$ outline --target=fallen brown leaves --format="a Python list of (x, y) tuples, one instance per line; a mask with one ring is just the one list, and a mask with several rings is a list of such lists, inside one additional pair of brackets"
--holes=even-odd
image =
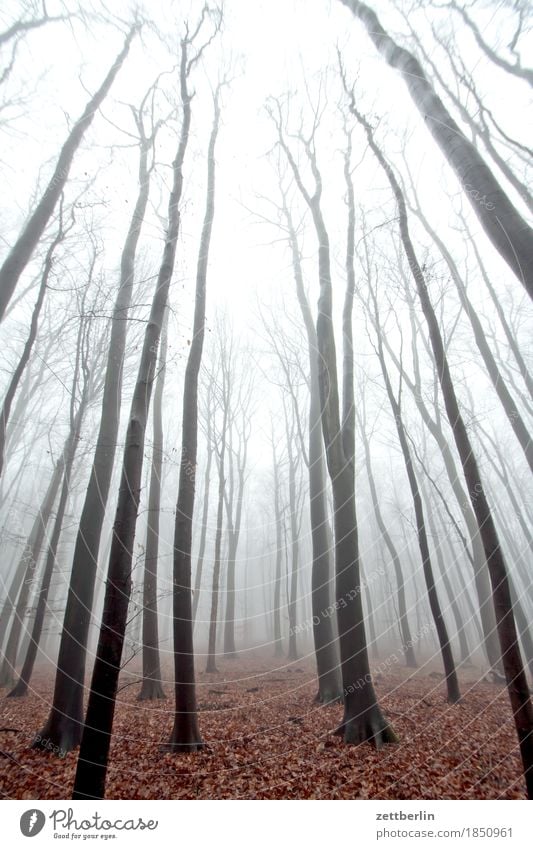
[[(137, 702), (138, 686), (129, 686), (119, 693), (106, 797), (120, 799), (343, 799), (347, 798), (412, 799), (524, 798), (519, 755), (507, 695), (503, 688), (477, 679), (473, 670), (462, 672), (463, 701), (454, 707), (446, 703), (443, 682), (420, 671), (414, 675), (398, 670), (378, 678), (376, 686), (384, 712), (390, 719), (401, 742), (377, 752), (370, 745), (348, 746), (331, 734), (343, 714), (340, 706), (321, 707), (313, 703), (316, 687), (312, 665), (303, 661), (274, 667), (274, 661), (251, 655), (232, 661), (220, 660), (218, 675), (199, 674), (198, 691), (201, 729), (207, 748), (191, 755), (160, 753), (159, 744), (167, 740), (172, 724), (172, 699), (154, 702)], [(5, 799), (70, 798), (77, 755), (76, 751), (63, 758), (29, 748), (32, 737), (47, 716), (53, 681), (42, 673), (35, 678), (33, 691), (24, 699), (0, 699), (0, 728), (0, 763), (0, 791)]]

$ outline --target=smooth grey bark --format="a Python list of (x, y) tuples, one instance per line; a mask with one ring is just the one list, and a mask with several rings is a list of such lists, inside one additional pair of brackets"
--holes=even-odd
[(146, 424), (155, 374), (158, 347), (175, 261), (181, 219), (179, 207), (183, 188), (183, 166), (189, 138), (191, 118), (191, 96), (186, 85), (193, 62), (188, 57), (188, 49), (191, 42), (188, 34), (181, 42), (180, 71), (180, 92), (183, 117), (176, 156), (172, 164), (172, 184), (168, 204), (168, 220), (163, 251), (149, 318), (145, 331), (141, 356), (130, 412), (126, 435), (121, 479), (110, 554), (102, 620), (72, 798), (104, 798), (105, 785), (118, 682), (131, 588), (131, 567), (142, 472)]
[(137, 23), (128, 32), (122, 48), (100, 87), (88, 102), (83, 113), (74, 125), (62, 147), (53, 173), (46, 188), (0, 268), (0, 322), (4, 316), (6, 309), (21, 276), (30, 260), (51, 217), (67, 182), (73, 160), (79, 146), (96, 113), (102, 104), (127, 56), (133, 39), (139, 28)]
[(158, 365), (153, 404), (153, 419), (152, 460), (150, 476), (143, 583), (142, 641), (143, 680), (138, 700), (148, 700), (166, 698), (162, 683), (159, 647), (158, 604), (157, 598), (158, 582), (159, 526), (164, 442), (162, 415), (162, 405), (165, 381), (169, 310), (167, 305), (162, 326)]
[(467, 635), (457, 598), (451, 583), (441, 544), (433, 517), (433, 506), (430, 499), (428, 499), (426, 493), (426, 503), (427, 507), (426, 512), (429, 530), (433, 541), (433, 548), (435, 555), (454, 621), (460, 650), (462, 664), (471, 664), (471, 658)]
[(453, 704), (460, 701), (460, 691), (452, 649), (447, 627), (442, 612), (435, 582), (427, 534), (425, 514), (421, 494), (403, 421), (400, 401), (396, 397), (393, 390), (386, 365), (382, 341), (383, 331), (380, 325), (377, 300), (369, 279), (369, 290), (372, 301), (377, 331), (377, 352), (388, 398), (395, 423), (411, 494), (415, 516), (417, 537), (430, 609), (438, 636), (440, 651), (445, 672), (448, 702)]
[(215, 212), (215, 179), (216, 167), (215, 152), (220, 120), (220, 84), (214, 96), (214, 114), (207, 154), (207, 193), (197, 266), (193, 334), (186, 369), (184, 384), (182, 428), (182, 451), (176, 513), (174, 545), (173, 609), (175, 683), (175, 710), (174, 723), (167, 749), (174, 752), (184, 751), (189, 752), (202, 748), (203, 744), (197, 720), (194, 659), (191, 578), (192, 525), (195, 494), (195, 478), (197, 462), (198, 414), (198, 379), (204, 345), (209, 251)]
[(519, 646), (513, 610), (507, 567), (468, 432), (461, 414), (437, 318), (429, 297), (425, 277), (416, 255), (409, 233), (407, 209), (403, 193), (391, 167), (374, 141), (372, 129), (368, 123), (357, 111), (352, 98), (350, 108), (364, 128), (369, 146), (386, 174), (397, 204), (401, 239), (428, 328), (430, 340), (448, 419), (451, 426), (469, 492), (469, 496), (478, 524), (486, 556), (492, 587), (497, 626), (508, 692), (521, 754), (528, 797), (533, 799), (533, 706)]
[(274, 649), (274, 657), (278, 658), (283, 656), (283, 647), (281, 631), (281, 581), (282, 559), (282, 516), (280, 500), (280, 477), (278, 461), (275, 444), (274, 432), (272, 427), (272, 450), (273, 472), (274, 502), (274, 515), (276, 530), (275, 570), (274, 589), (273, 629)]
[(500, 301), (488, 274), (475, 240), (469, 230), (466, 220), (461, 216), (462, 227), (463, 227), (469, 243), (472, 247), (481, 273), (482, 278), (489, 293), (497, 313), (510, 349), (514, 356), (520, 372), (529, 393), (530, 400), (533, 400), (533, 377), (526, 364), (523, 356), (518, 345), (516, 337), (511, 328), (508, 322)]
[(55, 250), (65, 237), (66, 232), (63, 228), (62, 211), (60, 211), (59, 225), (58, 230), (46, 253), (42, 274), (37, 296), (32, 313), (29, 332), (21, 355), (9, 383), (0, 412), (0, 477), (3, 472), (6, 442), (6, 434), (13, 402), (23, 374), (30, 357), (37, 334), (40, 315), (45, 298), (46, 292), (52, 269)]
[(331, 603), (330, 587), (333, 579), (330, 539), (328, 533), (328, 512), (326, 496), (325, 466), (321, 424), (320, 400), (318, 378), (318, 345), (315, 326), (303, 282), (303, 274), (297, 236), (291, 214), (284, 196), (283, 210), (286, 220), (297, 297), (307, 337), (309, 365), (309, 408), (308, 463), (310, 515), (313, 553), (312, 576), (312, 596), (313, 632), (318, 682), (317, 702), (325, 704), (340, 700), (342, 696), (342, 687), (339, 652), (332, 617), (324, 615)]
[(2, 643), (9, 623), (12, 611), (16, 611), (0, 672), (0, 686), (11, 686), (14, 682), (14, 669), (20, 636), (21, 620), (24, 615), (47, 528), (63, 476), (68, 449), (68, 437), (62, 452), (57, 462), (46, 492), (34, 522), (23, 552), (12, 579), (0, 618), (0, 644)]
[(385, 543), (393, 564), (395, 574), (398, 606), (398, 617), (402, 642), (402, 649), (407, 667), (416, 668), (417, 663), (408, 619), (405, 592), (405, 585), (401, 560), (383, 518), (381, 510), (372, 467), (369, 441), (367, 437), (364, 422), (356, 412), (359, 423), (360, 433), (363, 444), (367, 475), (374, 514), (380, 535)]
[(127, 322), (133, 289), (136, 253), (148, 201), (151, 169), (148, 164), (148, 157), (154, 141), (154, 134), (147, 137), (143, 129), (141, 112), (137, 124), (140, 134), (138, 184), (138, 194), (122, 252), (118, 288), (112, 314), (111, 328), (98, 434), (91, 471), (81, 515), (74, 549), (71, 574), (59, 650), (52, 708), (45, 724), (34, 744), (37, 748), (41, 740), (47, 741), (62, 751), (69, 751), (80, 744), (83, 722), (83, 698), (88, 634), (93, 604), (101, 536), (113, 470), (118, 434), (122, 394), (122, 370), (126, 344)]
[(206, 423), (206, 445), (207, 455), (204, 479), (202, 518), (199, 547), (196, 565), (195, 578), (192, 606), (192, 612), (193, 622), (195, 621), (201, 592), (203, 569), (207, 539), (207, 526), (209, 514), (210, 479), (211, 473), (213, 451), (212, 438), (211, 409), (211, 400), (212, 396), (211, 385), (207, 386)]
[(374, 11), (367, 5), (357, 0), (340, 0), (364, 25), (372, 42), (390, 66), (400, 71), (413, 101), (423, 118), (430, 132), (457, 176), (487, 236), (529, 294), (533, 298), (533, 231), (517, 210), (475, 147), (465, 135), (448, 111), (427, 78), (420, 63), (412, 53), (398, 45), (384, 29)]
[[(484, 637), (483, 646), (489, 663), (492, 669), (496, 670), (500, 664), (501, 659), (496, 630), (496, 622), (487, 564), (476, 517), (464, 488), (449, 444), (442, 427), (438, 405), (434, 406), (434, 416), (431, 415), (423, 399), (418, 371), (418, 358), (416, 342), (413, 346), (416, 373), (415, 382), (411, 380), (399, 360), (393, 348), (385, 335), (382, 340), (385, 348), (398, 369), (402, 379), (410, 390), (423, 421), (439, 448), (453, 493), (462, 515), (467, 529), (472, 554), (466, 549), (473, 568), (478, 602)], [(414, 307), (406, 288), (406, 294), (411, 311)], [(412, 321), (413, 333), (417, 332), (416, 322)]]
[[(298, 658), (297, 635), (297, 603), (299, 556), (299, 536), (298, 503), (296, 489), (297, 462), (293, 452), (295, 424), (294, 418), (290, 426), (288, 412), (284, 403), (286, 441), (287, 447), (288, 477), (288, 498), (290, 541), (290, 569), (287, 606), (289, 630), (288, 649), (287, 658), (294, 661)], [(293, 416), (297, 415), (293, 410)]]
[[(61, 534), (71, 486), (72, 472), (84, 418), (92, 392), (91, 379), (86, 363), (80, 363), (83, 356), (81, 351), (82, 345), (83, 321), (78, 342), (78, 360), (71, 394), (70, 431), (64, 451), (65, 458), (63, 480), (55, 518), (52, 529), (40, 586), (36, 598), (36, 609), (28, 644), (24, 654), (24, 660), (18, 681), (14, 688), (8, 693), (8, 697), (22, 697), (26, 695), (31, 678), (40, 642), (47, 606), (49, 590), (57, 556), (57, 550)], [(79, 403), (75, 403), (79, 370), (83, 370), (83, 383)]]
[(226, 364), (222, 361), (222, 382), (221, 395), (223, 408), (222, 417), (222, 425), (220, 435), (220, 450), (215, 449), (217, 456), (218, 478), (218, 498), (213, 571), (211, 593), (211, 605), (209, 625), (208, 650), (206, 665), (206, 672), (213, 673), (218, 671), (216, 665), (216, 648), (220, 574), (221, 564), (221, 552), (223, 524), (225, 474), (225, 462), (229, 397), (228, 376), (226, 369)]
[(332, 315), (332, 292), (329, 237), (321, 209), (322, 181), (311, 142), (304, 143), (314, 182), (313, 194), (309, 193), (304, 185), (295, 160), (284, 138), (278, 104), (278, 115), (274, 117), (278, 133), (278, 141), (285, 154), (298, 188), (311, 213), (319, 247), (318, 261), (319, 295), (316, 331), (319, 354), (319, 379), (322, 430), (325, 444), (326, 460), (333, 491), (335, 544), (336, 601), (344, 701), (344, 716), (338, 731), (346, 743), (372, 742), (377, 748), (398, 739), (379, 708), (370, 670), (361, 595), (358, 536), (356, 513), (354, 469), (349, 456), (345, 457), (341, 422), (335, 340)]
[(245, 481), (245, 471), (247, 459), (247, 445), (248, 437), (243, 433), (239, 439), (240, 444), (237, 452), (232, 452), (234, 456), (229, 457), (233, 475), (233, 465), (235, 461), (237, 476), (237, 487), (235, 511), (235, 516), (233, 516), (233, 496), (230, 500), (226, 487), (224, 491), (228, 533), (228, 551), (226, 577), (226, 603), (224, 629), (224, 640), (223, 647), (224, 655), (229, 658), (235, 657), (236, 652), (235, 637), (235, 612), (236, 590), (235, 582), (236, 560), (241, 528)]
[(528, 463), (530, 469), (533, 473), (533, 441), (526, 425), (508, 388), (488, 343), (480, 320), (475, 309), (468, 296), (466, 288), (453, 257), (441, 238), (431, 226), (421, 210), (417, 203), (417, 207), (414, 211), (440, 252), (447, 265), (457, 290), (461, 304), (470, 322), (476, 344), (484, 363), (491, 382)]

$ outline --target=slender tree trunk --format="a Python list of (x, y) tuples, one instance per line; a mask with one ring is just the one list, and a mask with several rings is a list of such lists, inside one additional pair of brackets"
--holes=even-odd
[(207, 538), (207, 526), (209, 514), (209, 496), (213, 449), (212, 442), (211, 409), (211, 388), (209, 385), (206, 418), (206, 442), (207, 456), (204, 480), (204, 494), (203, 501), (201, 533), (196, 568), (194, 590), (192, 604), (192, 610), (193, 622), (195, 621), (200, 598), (203, 568)]
[(33, 309), (28, 336), (18, 363), (9, 383), (0, 412), (0, 477), (3, 472), (6, 441), (6, 431), (8, 426), (12, 404), (22, 376), (31, 354), (35, 340), (37, 336), (39, 318), (45, 298), (46, 291), (52, 268), (55, 250), (64, 238), (64, 234), (61, 217), (60, 224), (56, 235), (47, 251), (37, 298)]
[(297, 297), (307, 337), (309, 362), (309, 384), (310, 388), (308, 460), (310, 512), (313, 555), (312, 576), (312, 597), (313, 631), (318, 682), (317, 702), (327, 704), (342, 699), (342, 684), (338, 646), (331, 616), (324, 615), (331, 603), (331, 587), (333, 576), (330, 541), (328, 537), (328, 515), (326, 493), (324, 452), (322, 439), (320, 401), (318, 379), (318, 345), (311, 311), (304, 287), (300, 255), (296, 233), (290, 212), (284, 197), (284, 211), (287, 223)]
[[(23, 582), (33, 573), (40, 554), (46, 530), (63, 476), (68, 439), (62, 453), (56, 464), (45, 494), (39, 508), (23, 551), (10, 583), (0, 616), (0, 646), (2, 645), (7, 628)], [(12, 674), (9, 674), (6, 684), (12, 683)]]
[(515, 208), (472, 142), (469, 141), (439, 98), (416, 57), (396, 43), (388, 34), (371, 8), (358, 0), (340, 0), (364, 25), (374, 45), (390, 66), (400, 71), (415, 105), (421, 114), (430, 132), (459, 179), (464, 191), (489, 239), (530, 295), (533, 298), (533, 231)]
[(379, 531), (389, 552), (394, 568), (397, 592), (399, 625), (402, 641), (402, 649), (407, 667), (416, 668), (417, 666), (407, 613), (404, 577), (400, 557), (384, 522), (380, 507), (371, 463), (370, 448), (364, 427), (364, 423), (360, 420), (360, 430), (365, 452), (365, 461), (373, 509)]
[(274, 485), (274, 514), (276, 530), (276, 545), (275, 568), (273, 624), (274, 640), (274, 657), (278, 658), (283, 656), (283, 647), (281, 631), (281, 580), (282, 558), (282, 518), (280, 502), (280, 486), (278, 460), (276, 455), (274, 433), (272, 429), (272, 442)]
[(47, 741), (63, 751), (69, 751), (80, 744), (83, 724), (83, 699), (88, 636), (93, 604), (101, 536), (113, 470), (119, 425), (122, 391), (122, 372), (126, 341), (127, 323), (133, 288), (136, 252), (148, 200), (150, 172), (148, 168), (148, 152), (154, 140), (142, 137), (140, 144), (139, 173), (139, 191), (121, 257), (120, 278), (113, 313), (99, 428), (91, 472), (83, 506), (73, 554), (72, 569), (60, 643), (52, 708), (45, 724), (34, 742), (34, 747), (39, 747), (41, 741)]
[(87, 104), (83, 113), (71, 130), (61, 150), (52, 176), (39, 201), (32, 212), (15, 243), (9, 252), (0, 269), (0, 321), (1, 321), (19, 280), (34, 252), (54, 211), (56, 205), (67, 182), (72, 162), (86, 131), (92, 123), (94, 116), (102, 104), (127, 56), (133, 39), (139, 28), (136, 23), (126, 36), (123, 47), (101, 85)]
[(381, 338), (383, 333), (380, 329), (377, 301), (369, 280), (370, 293), (374, 304), (374, 311), (378, 330), (377, 351), (389, 401), (395, 422), (414, 508), (417, 536), (430, 608), (437, 633), (446, 680), (448, 702), (453, 703), (460, 701), (460, 692), (450, 639), (438, 597), (431, 559), (422, 499), (402, 418), (401, 406), (394, 394), (386, 366)]
[(342, 434), (337, 373), (335, 340), (332, 313), (332, 292), (329, 238), (320, 206), (322, 182), (311, 143), (306, 142), (306, 153), (310, 163), (315, 186), (313, 196), (306, 190), (296, 163), (283, 135), (280, 115), (276, 120), (279, 143), (287, 158), (297, 186), (312, 215), (319, 247), (318, 266), (320, 291), (316, 332), (319, 356), (318, 376), (321, 410), (321, 419), (328, 471), (332, 483), (334, 511), (336, 594), (336, 603), (344, 701), (344, 717), (338, 731), (347, 743), (372, 742), (377, 748), (398, 738), (381, 712), (371, 677), (361, 595), (358, 537), (356, 514), (354, 468), (344, 451), (347, 434)]
[(168, 223), (162, 258), (148, 322), (146, 326), (140, 362), (131, 407), (125, 442), (121, 481), (115, 518), (102, 620), (74, 786), (73, 798), (103, 798), (127, 615), (131, 591), (131, 569), (134, 539), (141, 483), (146, 425), (157, 360), (157, 353), (171, 279), (173, 273), (180, 225), (180, 203), (183, 185), (183, 165), (188, 142), (191, 116), (190, 97), (187, 87), (187, 78), (190, 65), (187, 56), (188, 41), (183, 38), (181, 46), (180, 79), (183, 119), (177, 153), (172, 167), (173, 181), (168, 203)]
[(152, 458), (148, 506), (143, 588), (142, 636), (143, 656), (143, 680), (138, 700), (148, 700), (166, 698), (162, 683), (159, 647), (158, 606), (157, 594), (158, 588), (159, 523), (163, 462), (163, 440), (162, 407), (166, 365), (168, 321), (169, 312), (167, 307), (162, 327), (158, 367), (153, 406), (153, 435)]
[(194, 509), (195, 476), (197, 461), (198, 409), (198, 378), (204, 343), (207, 275), (210, 243), (215, 209), (215, 148), (219, 125), (219, 89), (217, 89), (214, 106), (214, 117), (208, 149), (207, 176), (207, 197), (198, 259), (196, 281), (196, 299), (194, 317), (193, 336), (186, 369), (183, 402), (182, 452), (176, 513), (174, 555), (174, 590), (173, 605), (175, 684), (175, 709), (174, 724), (167, 748), (173, 752), (199, 750), (203, 745), (197, 721), (194, 662), (191, 575), (192, 522)]
[(528, 797), (533, 799), (533, 707), (518, 642), (518, 636), (515, 624), (507, 568), (490, 508), (486, 497), (477, 462), (458, 403), (438, 322), (430, 300), (424, 275), (417, 258), (410, 237), (406, 204), (402, 191), (393, 171), (374, 141), (370, 125), (357, 113), (352, 104), (352, 110), (365, 129), (369, 145), (389, 179), (398, 207), (401, 238), (426, 321), (445, 406), (462, 466), (472, 506), (478, 523), (487, 561), (492, 586), (497, 625), (507, 686), (523, 764)]
[(227, 428), (227, 395), (225, 387), (222, 394), (224, 407), (222, 429), (220, 439), (220, 454), (218, 458), (218, 471), (219, 479), (217, 516), (211, 598), (211, 605), (208, 644), (208, 652), (206, 664), (206, 673), (217, 673), (216, 660), (217, 620), (218, 614), (219, 591), (221, 560), (221, 551), (223, 523), (225, 476), (225, 459)]
[(531, 436), (501, 373), (488, 343), (481, 323), (475, 309), (468, 296), (465, 286), (453, 257), (442, 240), (431, 226), (419, 208), (415, 213), (434, 242), (447, 264), (459, 295), (462, 306), (471, 324), (475, 341), (484, 363), (491, 382), (518, 441), (523, 451), (530, 469), (533, 473), (533, 443)]
[(53, 572), (56, 562), (57, 552), (70, 490), (72, 470), (88, 400), (88, 387), (86, 387), (79, 404), (78, 409), (72, 423), (68, 446), (65, 451), (66, 459), (62, 487), (49, 545), (40, 587), (37, 597), (36, 610), (28, 646), (19, 679), (15, 687), (9, 692), (8, 697), (21, 697), (26, 695), (31, 678), (40, 642), (47, 605), (50, 585)]

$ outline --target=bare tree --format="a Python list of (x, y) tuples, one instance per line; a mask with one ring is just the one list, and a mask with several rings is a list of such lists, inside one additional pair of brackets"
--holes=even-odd
[(506, 564), (473, 449), (459, 406), (438, 322), (430, 300), (424, 273), (418, 261), (409, 232), (407, 208), (402, 190), (393, 170), (376, 144), (371, 126), (356, 108), (352, 91), (350, 98), (350, 110), (364, 128), (368, 144), (386, 175), (394, 195), (398, 210), (400, 234), (427, 326), (445, 406), (468, 488), (470, 500), (477, 520), (490, 574), (503, 665), (520, 748), (528, 796), (533, 798), (533, 708), (519, 647)]
[(400, 71), (415, 105), (422, 115), (429, 130), (457, 175), (465, 193), (488, 237), (532, 298), (533, 296), (533, 252), (531, 248), (533, 232), (514, 206), (475, 147), (464, 134), (444, 105), (426, 76), (420, 63), (413, 54), (396, 43), (383, 27), (375, 13), (368, 5), (357, 0), (340, 0), (364, 25), (373, 43), (389, 64)]
[(44, 232), (67, 182), (74, 156), (86, 132), (109, 91), (128, 54), (132, 40), (140, 28), (136, 22), (128, 32), (122, 48), (100, 87), (88, 102), (82, 115), (74, 125), (61, 149), (52, 177), (38, 202), (0, 268), (0, 322), (4, 316), (6, 309), (21, 276), (31, 258), (40, 239)]

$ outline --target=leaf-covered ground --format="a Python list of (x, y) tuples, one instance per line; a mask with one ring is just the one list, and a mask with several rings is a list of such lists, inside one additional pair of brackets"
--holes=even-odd
[[(219, 660), (219, 674), (199, 674), (200, 725), (207, 748), (197, 754), (162, 754), (158, 746), (167, 740), (172, 726), (172, 689), (167, 687), (167, 699), (153, 703), (136, 701), (139, 685), (123, 687), (117, 709), (107, 786), (107, 798), (322, 799), (365, 798), (393, 799), (442, 798), (524, 798), (520, 761), (507, 694), (503, 688), (480, 679), (479, 670), (469, 669), (461, 671), (463, 699), (458, 706), (445, 703), (445, 688), (438, 673), (420, 670), (414, 675), (398, 669), (377, 677), (376, 686), (382, 705), (401, 741), (378, 752), (369, 746), (347, 746), (331, 733), (343, 714), (340, 706), (321, 707), (313, 703), (316, 688), (312, 666), (300, 661), (289, 665), (247, 655), (247, 659)], [(0, 744), (0, 792), (4, 798), (70, 798), (77, 754), (71, 752), (63, 759), (28, 748), (32, 738), (46, 718), (52, 693), (52, 678), (42, 672), (35, 677), (32, 693), (23, 699), (0, 698), (0, 728)]]

